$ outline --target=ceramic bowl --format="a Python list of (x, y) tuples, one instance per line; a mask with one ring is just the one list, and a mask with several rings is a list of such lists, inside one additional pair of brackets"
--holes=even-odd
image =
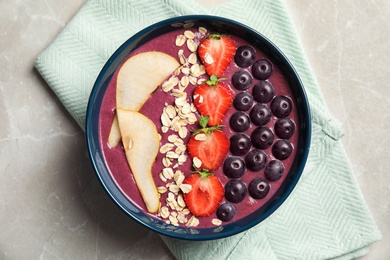
[[(238, 22), (220, 17), (195, 15), (178, 17), (162, 21), (145, 28), (130, 38), (113, 53), (99, 74), (91, 92), (86, 117), (86, 141), (91, 162), (97, 177), (108, 195), (120, 209), (135, 221), (148, 228), (160, 234), (176, 238), (190, 240), (209, 240), (227, 237), (249, 229), (263, 221), (276, 211), (286, 200), (298, 183), (306, 162), (310, 145), (311, 131), (311, 121), (308, 101), (305, 92), (304, 87), (296, 71), (290, 62), (277, 46), (260, 33)], [(299, 123), (297, 127), (299, 132), (299, 138), (296, 155), (292, 166), (286, 178), (277, 192), (265, 205), (253, 213), (235, 222), (212, 228), (177, 227), (166, 223), (145, 213), (123, 194), (122, 190), (112, 176), (103, 156), (99, 131), (100, 112), (102, 101), (107, 89), (108, 83), (121, 62), (135, 49), (151, 39), (163, 34), (178, 29), (172, 24), (189, 23), (193, 23), (197, 26), (202, 26), (215, 31), (241, 37), (265, 53), (269, 58), (282, 72), (286, 78), (295, 98), (298, 111)]]

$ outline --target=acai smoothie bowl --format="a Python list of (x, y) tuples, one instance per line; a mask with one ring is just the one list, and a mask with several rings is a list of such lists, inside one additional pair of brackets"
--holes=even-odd
[(231, 236), (255, 226), (274, 213), (288, 197), (298, 182), (304, 168), (310, 147), (311, 125), (309, 106), (303, 85), (290, 62), (274, 44), (258, 32), (240, 23), (220, 17), (195, 15), (172, 18), (149, 26), (128, 39), (110, 58), (101, 71), (91, 92), (86, 117), (86, 136), (89, 155), (96, 174), (103, 187), (116, 205), (137, 222), (154, 231), (167, 236), (190, 240), (208, 240)]

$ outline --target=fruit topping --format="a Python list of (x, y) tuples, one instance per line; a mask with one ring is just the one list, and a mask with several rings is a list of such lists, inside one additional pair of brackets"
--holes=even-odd
[(240, 133), (233, 135), (230, 139), (230, 152), (234, 155), (244, 155), (250, 150), (251, 146), (251, 141), (249, 136), (245, 134), (241, 133)]
[(223, 166), (223, 171), (226, 176), (230, 178), (239, 178), (243, 176), (246, 170), (245, 162), (244, 161), (241, 157), (235, 156), (231, 156), (225, 159)]
[(292, 109), (292, 102), (288, 97), (284, 96), (276, 96), (272, 101), (270, 106), (272, 111), (275, 116), (279, 118), (283, 118), (289, 115)]
[(259, 80), (264, 80), (269, 79), (273, 71), (273, 67), (271, 62), (265, 59), (259, 59), (261, 60), (257, 60), (252, 66), (252, 76)]
[(218, 218), (219, 219), (225, 222), (228, 221), (232, 220), (235, 215), (235, 207), (231, 204), (227, 202), (225, 202), (218, 207), (216, 214)]
[(195, 131), (192, 135), (190, 139), (187, 144), (188, 153), (192, 159), (196, 158), (201, 161), (201, 168), (213, 171), (219, 168), (222, 164), (228, 152), (230, 146), (230, 142), (226, 135), (221, 131), (219, 126), (207, 127), (208, 117), (201, 117), (199, 121), (201, 128)]
[(119, 108), (117, 111), (120, 133), (121, 133), (123, 146), (128, 163), (130, 167), (136, 183), (145, 204), (149, 213), (153, 213), (158, 211), (160, 204), (160, 198), (152, 174), (152, 167), (159, 150), (159, 146), (160, 142), (157, 130), (153, 122), (145, 116), (139, 112), (121, 109)]
[(173, 72), (180, 66), (177, 60), (173, 57), (165, 53), (154, 51), (143, 52), (131, 57), (120, 67), (117, 78), (116, 93), (116, 104), (117, 108), (122, 108), (128, 110), (138, 111), (156, 88)]
[(271, 146), (274, 140), (274, 135), (270, 128), (269, 128), (266, 126), (262, 126), (258, 127), (253, 131), (251, 135), (251, 139), (253, 146), (259, 149), (265, 149)]
[(268, 81), (262, 81), (258, 82), (254, 85), (252, 93), (255, 100), (260, 103), (267, 103), (271, 101), (274, 96), (275, 92), (275, 87)]
[(277, 141), (276, 141), (274, 145), (272, 147), (272, 153), (276, 159), (283, 160), (287, 159), (291, 154), (293, 149), (293, 148), (290, 142), (286, 140), (282, 139)]
[(203, 38), (200, 42), (198, 48), (198, 52), (200, 59), (203, 64), (208, 75), (215, 75), (219, 78), (221, 77), (233, 59), (236, 51), (236, 44), (232, 39), (225, 35), (221, 35), (214, 33), (216, 34), (211, 34)]
[[(116, 93), (116, 108), (121, 108), (126, 110), (139, 111), (142, 106), (156, 88), (173, 72), (177, 69), (180, 65), (175, 58), (165, 53), (154, 51), (144, 52), (130, 57), (120, 68), (117, 76)], [(114, 118), (108, 140), (110, 147), (114, 147), (117, 146), (121, 138), (118, 123), (114, 116)], [(141, 77), (140, 75), (145, 75)]]
[(255, 199), (262, 199), (266, 197), (270, 190), (270, 185), (268, 181), (261, 178), (255, 178), (249, 183), (248, 190), (250, 196)]
[(245, 158), (246, 167), (250, 170), (253, 171), (259, 171), (263, 169), (266, 165), (267, 161), (267, 157), (266, 153), (262, 150), (258, 149), (254, 149), (247, 154)]
[(115, 147), (119, 144), (121, 140), (121, 136), (119, 128), (118, 119), (116, 114), (115, 113), (113, 121), (111, 125), (110, 132), (108, 138), (108, 144), (111, 148)]
[(230, 128), (234, 131), (238, 132), (242, 132), (248, 130), (250, 126), (250, 121), (249, 117), (246, 113), (239, 111), (237, 112), (235, 112), (231, 117), (229, 121)]
[(190, 192), (183, 194), (184, 200), (188, 208), (192, 214), (198, 217), (204, 217), (209, 216), (216, 211), (219, 205), (223, 198), (224, 194), (224, 190), (223, 186), (218, 178), (207, 171), (201, 171), (201, 172), (192, 174), (187, 177), (183, 182), (184, 184), (188, 184), (192, 186), (192, 188)]
[(236, 53), (234, 57), (234, 60), (237, 65), (238, 66), (244, 68), (244, 67), (248, 67), (253, 64), (255, 60), (255, 56), (256, 52), (254, 48), (250, 46), (246, 45), (245, 45), (237, 48)]
[(230, 87), (218, 81), (217, 77), (213, 74), (207, 82), (200, 85), (196, 87), (193, 93), (193, 97), (194, 103), (197, 109), (201, 115), (209, 117), (208, 122), (208, 126), (215, 126), (220, 124), (223, 118), (230, 108), (234, 98), (234, 92), (230, 88)]
[(252, 82), (253, 79), (249, 72), (245, 70), (239, 70), (233, 74), (232, 79), (231, 81), (234, 87), (238, 90), (247, 90), (250, 86)]
[(233, 179), (226, 183), (225, 188), (225, 198), (230, 202), (234, 203), (238, 203), (242, 201), (245, 197), (247, 193), (247, 188), (244, 182), (238, 179)]
[(276, 121), (275, 124), (274, 130), (276, 135), (281, 138), (286, 139), (288, 139), (294, 134), (295, 130), (295, 125), (293, 121), (291, 119), (287, 118), (281, 118)]
[(242, 111), (246, 111), (250, 109), (252, 107), (253, 103), (253, 96), (249, 93), (245, 91), (239, 93), (234, 97), (233, 104), (233, 105), (237, 110)]
[(270, 181), (270, 182), (279, 180), (282, 176), (284, 170), (284, 166), (282, 162), (278, 160), (273, 160), (269, 162), (264, 171), (265, 176), (268, 181)]
[(272, 114), (270, 109), (267, 105), (263, 104), (256, 104), (252, 109), (250, 112), (250, 118), (252, 123), (258, 126), (267, 124), (271, 119)]

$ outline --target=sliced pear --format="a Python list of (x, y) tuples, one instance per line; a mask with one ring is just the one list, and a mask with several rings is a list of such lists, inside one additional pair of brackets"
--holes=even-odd
[(116, 104), (117, 108), (122, 108), (128, 110), (138, 111), (153, 92), (166, 78), (180, 66), (177, 60), (173, 57), (165, 53), (154, 51), (143, 52), (131, 57), (123, 64), (118, 73), (117, 77)]
[(118, 123), (117, 115), (115, 114), (111, 127), (108, 139), (108, 143), (110, 147), (116, 147), (119, 143), (121, 139), (121, 136)]
[[(131, 57), (123, 64), (118, 73), (116, 91), (116, 104), (117, 108), (122, 108), (128, 110), (139, 111), (144, 103), (158, 86), (181, 65), (177, 61), (174, 57), (164, 53), (155, 51), (150, 51), (137, 54)], [(115, 147), (119, 143), (120, 135), (117, 143), (117, 141), (119, 130), (117, 124), (114, 119), (111, 129), (108, 142), (111, 147)]]
[(160, 197), (152, 175), (152, 166), (158, 153), (160, 143), (157, 130), (153, 122), (145, 116), (139, 112), (121, 109), (117, 109), (117, 113), (120, 132), (122, 137), (122, 141), (128, 163), (132, 172), (138, 188), (149, 212), (154, 213), (158, 211), (160, 204)]

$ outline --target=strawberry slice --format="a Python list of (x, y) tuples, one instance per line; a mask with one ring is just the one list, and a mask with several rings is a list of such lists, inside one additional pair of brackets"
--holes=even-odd
[(230, 142), (226, 135), (221, 131), (219, 126), (210, 127), (206, 128), (208, 117), (200, 117), (200, 124), (202, 128), (194, 132), (191, 137), (187, 144), (187, 149), (190, 157), (193, 159), (196, 157), (200, 160), (202, 164), (199, 168), (205, 169), (209, 171), (213, 171), (219, 168), (222, 164), (228, 152), (230, 146)]
[(198, 47), (198, 53), (208, 75), (216, 75), (219, 79), (227, 68), (234, 57), (236, 50), (236, 45), (234, 41), (230, 38), (225, 35), (215, 34), (211, 34), (202, 39)]
[(220, 124), (223, 118), (230, 108), (232, 104), (234, 97), (234, 93), (230, 87), (218, 81), (217, 77), (213, 74), (208, 81), (200, 85), (195, 88), (193, 94), (193, 98), (195, 106), (200, 114), (204, 116), (209, 116), (209, 120), (208, 122), (209, 126), (215, 126)]
[(217, 210), (217, 208), (222, 200), (224, 195), (224, 190), (223, 186), (219, 180), (216, 176), (212, 175), (206, 171), (203, 171), (198, 174), (192, 174), (185, 179), (183, 183), (192, 185), (191, 191), (182, 195), (188, 208), (194, 216), (203, 217), (209, 216)]

